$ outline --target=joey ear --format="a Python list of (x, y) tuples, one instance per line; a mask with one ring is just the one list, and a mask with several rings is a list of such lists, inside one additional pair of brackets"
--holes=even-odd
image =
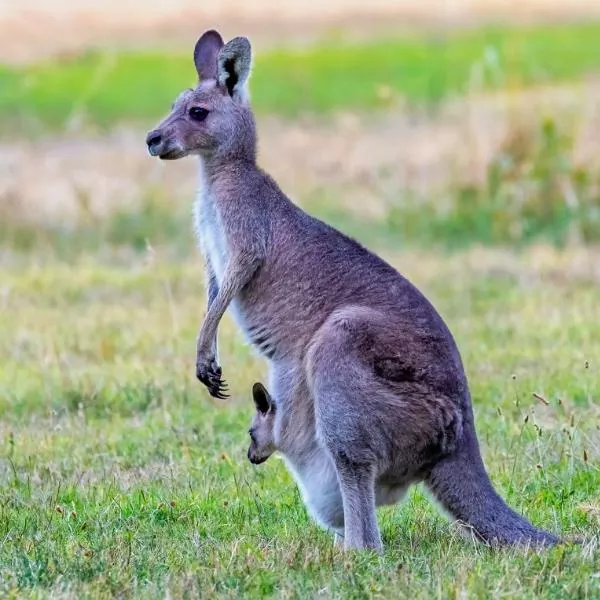
[(267, 414), (269, 411), (274, 410), (275, 406), (269, 393), (266, 389), (263, 384), (258, 382), (253, 385), (252, 391), (254, 403), (257, 411), (263, 414)]
[(217, 57), (224, 44), (221, 35), (215, 30), (207, 30), (198, 40), (194, 49), (194, 61), (197, 73), (200, 80), (217, 79)]
[(230, 96), (235, 100), (241, 102), (246, 102), (248, 98), (247, 87), (246, 85), (250, 75), (252, 59), (251, 44), (247, 37), (236, 37), (223, 46), (218, 55), (217, 80), (219, 85), (225, 87)]

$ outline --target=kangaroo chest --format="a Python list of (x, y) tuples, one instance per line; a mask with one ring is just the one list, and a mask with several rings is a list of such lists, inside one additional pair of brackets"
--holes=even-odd
[(201, 167), (199, 186), (194, 206), (194, 216), (196, 233), (200, 248), (204, 256), (210, 263), (219, 285), (223, 279), (229, 252), (223, 224), (214, 198), (210, 189), (206, 184), (202, 167)]

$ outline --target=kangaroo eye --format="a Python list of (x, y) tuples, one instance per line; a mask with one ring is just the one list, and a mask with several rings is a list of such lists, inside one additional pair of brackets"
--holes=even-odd
[(191, 119), (197, 121), (201, 121), (205, 120), (209, 113), (207, 109), (199, 107), (192, 107), (189, 111), (189, 115)]

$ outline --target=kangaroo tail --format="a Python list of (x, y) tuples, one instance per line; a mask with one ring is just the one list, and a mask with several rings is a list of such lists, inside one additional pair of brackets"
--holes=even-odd
[(500, 546), (509, 545), (550, 546), (560, 542), (559, 538), (535, 527), (509, 507), (494, 489), (483, 464), (472, 419), (468, 419), (464, 424), (463, 434), (456, 452), (444, 458), (432, 468), (425, 481), (427, 486), (436, 498), (451, 515), (472, 531), (476, 538), (490, 545)]

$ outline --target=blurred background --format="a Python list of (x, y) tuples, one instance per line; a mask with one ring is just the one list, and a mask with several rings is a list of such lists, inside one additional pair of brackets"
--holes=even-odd
[(541, 240), (559, 244), (596, 242), (600, 235), (600, 215), (598, 211), (600, 56), (600, 2), (584, 0), (525, 0), (518, 5), (502, 0), (457, 0), (420, 2), (404, 0), (305, 2), (258, 0), (253, 3), (197, 1), (4, 2), (0, 11), (0, 158), (0, 207), (2, 240), (18, 250), (47, 245), (52, 254), (81, 243), (87, 246), (108, 242), (129, 247), (173, 241), (189, 246), (189, 204), (194, 184), (194, 166), (190, 160), (167, 168), (144, 155), (143, 134), (167, 111), (176, 92), (195, 81), (190, 52), (200, 32), (215, 25), (228, 37), (244, 33), (253, 39), (256, 58), (251, 90), (261, 132), (261, 162), (297, 200), (322, 214), (335, 213), (350, 228), (367, 223), (396, 244), (421, 243), (455, 247), (476, 243), (517, 245)]
[[(202, 31), (217, 27), (225, 38), (247, 34), (256, 54), (250, 88), (260, 135), (259, 162), (297, 203), (376, 250), (426, 292), (454, 331), (472, 384), (480, 435), (495, 482), (517, 509), (524, 503), (537, 522), (554, 530), (597, 529), (600, 447), (597, 358), (600, 352), (600, 3), (596, 0), (169, 0), (0, 0), (0, 459), (0, 531), (20, 531), (0, 547), (0, 593), (40, 584), (103, 596), (139, 580), (167, 586), (163, 566), (169, 565), (175, 587), (204, 542), (188, 537), (203, 527), (221, 544), (207, 551), (213, 585), (239, 572), (240, 585), (257, 586), (258, 579), (246, 579), (247, 545), (263, 539), (299, 540), (290, 522), (308, 526), (294, 487), (282, 467), (252, 472), (245, 461), (251, 383), (264, 376), (264, 367), (226, 315), (220, 331), (220, 359), (233, 396), (228, 403), (214, 403), (194, 378), (195, 337), (205, 310), (204, 275), (190, 220), (197, 176), (194, 159), (164, 164), (146, 155), (145, 135), (168, 111), (178, 91), (195, 83), (192, 49)], [(437, 591), (461, 578), (449, 563), (421, 572), (431, 559), (418, 548), (408, 569)], [(420, 521), (419, 533), (440, 541), (439, 556), (445, 556), (444, 537), (433, 530), (442, 523), (418, 493), (409, 503), (407, 522)], [(600, 568), (597, 562), (554, 565), (550, 571), (572, 586)], [(517, 587), (530, 575), (543, 582), (543, 569), (507, 562), (503, 580)], [(329, 584), (331, 573), (318, 564), (313, 591)], [(393, 537), (397, 521), (384, 519), (384, 536)], [(471, 568), (456, 566), (469, 587)], [(290, 559), (291, 569), (303, 569), (300, 558)], [(260, 513), (251, 488), (264, 500)], [(330, 547), (323, 533), (315, 547)]]

